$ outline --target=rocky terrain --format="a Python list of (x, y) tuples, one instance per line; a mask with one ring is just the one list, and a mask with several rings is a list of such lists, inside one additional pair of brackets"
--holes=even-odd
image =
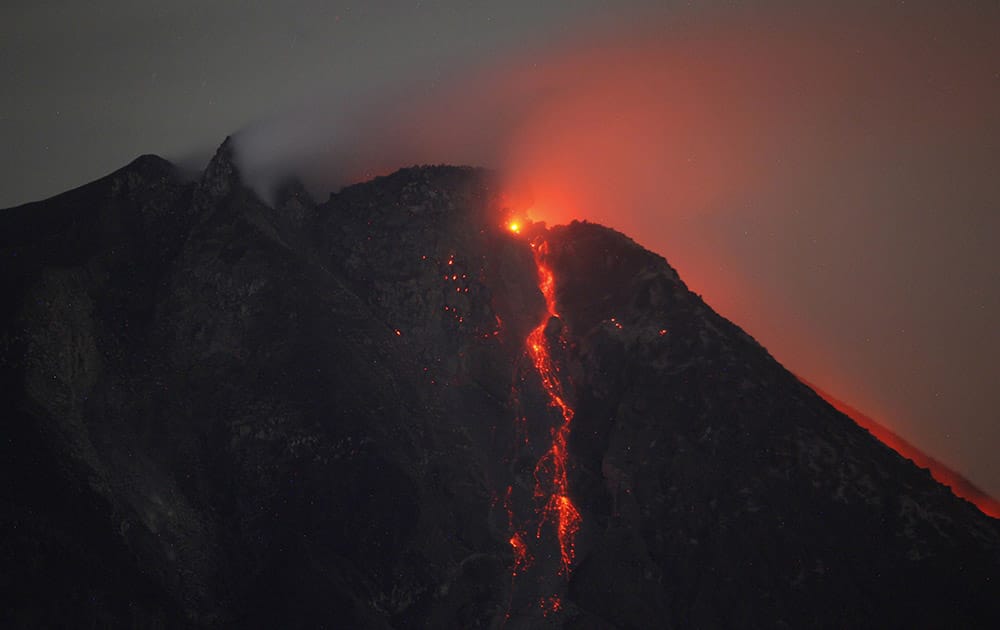
[[(0, 446), (0, 622), (4, 627), (565, 628), (1000, 627), (1000, 526), (832, 408), (769, 356), (766, 350), (689, 290), (665, 260), (610, 229), (587, 223), (510, 233), (500, 192), (488, 171), (451, 167), (415, 167), (347, 188), (319, 204), (291, 180), (266, 204), (243, 181), (229, 140), (196, 181), (185, 181), (166, 160), (146, 155), (103, 179), (48, 200), (0, 211), (0, 400), (4, 430)], [(557, 531), (538, 517), (539, 464), (561, 420), (525, 350), (525, 339), (541, 323), (566, 398), (574, 410), (565, 447), (569, 496), (581, 519), (570, 570), (560, 572)], [(551, 317), (539, 285), (539, 264), (552, 270), (558, 317)]]

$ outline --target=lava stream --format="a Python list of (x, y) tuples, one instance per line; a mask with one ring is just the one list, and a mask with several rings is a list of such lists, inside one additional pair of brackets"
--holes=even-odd
[(549, 343), (545, 333), (548, 322), (554, 317), (558, 317), (555, 301), (553, 272), (544, 262), (543, 257), (547, 252), (547, 242), (541, 241), (532, 243), (539, 280), (539, 288), (545, 298), (547, 313), (543, 320), (527, 337), (527, 349), (552, 407), (558, 408), (563, 421), (552, 431), (552, 442), (549, 448), (536, 464), (534, 474), (535, 480), (534, 497), (543, 506), (539, 508), (538, 538), (544, 523), (551, 523), (555, 528), (559, 543), (561, 563), (560, 574), (567, 574), (574, 557), (574, 541), (580, 526), (581, 516), (568, 494), (567, 464), (567, 440), (574, 411), (566, 401), (564, 391), (560, 377), (552, 361)]

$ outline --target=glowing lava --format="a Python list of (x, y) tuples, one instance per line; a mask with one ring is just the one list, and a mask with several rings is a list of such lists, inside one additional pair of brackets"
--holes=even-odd
[(539, 606), (543, 613), (543, 617), (547, 617), (551, 614), (559, 612), (562, 607), (561, 599), (556, 596), (550, 596), (552, 597), (542, 598), (539, 602)]
[(547, 313), (543, 320), (527, 337), (527, 349), (551, 405), (560, 411), (562, 422), (552, 430), (552, 442), (548, 450), (538, 461), (534, 471), (535, 483), (534, 494), (536, 501), (540, 502), (538, 530), (536, 537), (540, 537), (542, 526), (548, 522), (555, 527), (560, 549), (561, 566), (560, 573), (567, 574), (574, 557), (574, 541), (580, 525), (581, 518), (568, 493), (567, 460), (567, 440), (574, 411), (566, 401), (561, 379), (552, 361), (548, 338), (545, 333), (549, 321), (557, 316), (554, 291), (555, 281), (553, 272), (542, 260), (548, 251), (546, 241), (532, 242), (539, 279), (539, 288), (545, 298)]
[[(568, 470), (568, 437), (575, 410), (569, 405), (559, 370), (552, 358), (552, 350), (547, 330), (552, 322), (559, 318), (556, 306), (554, 273), (545, 261), (549, 251), (543, 232), (531, 240), (539, 289), (543, 296), (546, 307), (545, 315), (525, 339), (525, 353), (538, 376), (549, 406), (559, 411), (558, 419), (549, 431), (551, 441), (533, 468), (533, 485), (531, 497), (534, 504), (534, 518), (530, 525), (519, 521), (515, 514), (512, 496), (515, 487), (508, 486), (503, 502), (508, 518), (509, 542), (514, 558), (511, 574), (511, 597), (508, 603), (506, 619), (510, 619), (510, 611), (514, 598), (514, 581), (533, 567), (531, 594), (530, 603), (546, 617), (563, 613), (564, 607), (556, 585), (551, 581), (558, 576), (568, 577), (575, 555), (575, 540), (581, 524), (581, 515), (569, 495)], [(538, 231), (531, 221), (508, 218), (502, 226), (511, 233), (520, 236), (537, 235)], [(544, 541), (550, 541), (548, 531), (554, 533), (559, 550), (558, 569), (554, 570), (555, 554), (532, 555), (533, 546), (552, 543), (543, 542), (543, 531), (547, 533)], [(528, 446), (528, 431), (524, 424), (528, 419), (520, 410), (515, 420), (515, 436), (523, 435), (524, 445)], [(528, 534), (525, 526), (535, 528), (534, 541)], [(518, 393), (516, 386), (511, 393), (517, 401)]]
[(524, 533), (516, 529), (514, 521), (513, 510), (511, 503), (512, 486), (508, 486), (504, 502), (504, 507), (508, 515), (508, 528), (512, 532), (509, 542), (514, 553), (514, 564), (512, 568), (512, 580), (523, 570), (529, 567), (533, 560), (528, 549)]

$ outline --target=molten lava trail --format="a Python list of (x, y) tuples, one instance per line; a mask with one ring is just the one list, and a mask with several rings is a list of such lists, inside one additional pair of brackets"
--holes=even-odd
[(562, 421), (551, 431), (552, 441), (550, 447), (537, 463), (534, 472), (535, 481), (534, 498), (540, 504), (537, 537), (541, 536), (542, 528), (547, 522), (554, 527), (559, 542), (561, 563), (560, 574), (566, 575), (573, 560), (575, 537), (580, 527), (581, 517), (568, 492), (567, 463), (567, 441), (574, 411), (567, 402), (560, 376), (551, 358), (551, 349), (546, 333), (546, 327), (551, 318), (557, 317), (554, 289), (555, 279), (551, 268), (545, 263), (544, 258), (548, 251), (546, 241), (532, 243), (539, 280), (539, 287), (546, 301), (547, 312), (541, 323), (527, 336), (527, 351), (538, 374), (551, 406), (559, 410)]

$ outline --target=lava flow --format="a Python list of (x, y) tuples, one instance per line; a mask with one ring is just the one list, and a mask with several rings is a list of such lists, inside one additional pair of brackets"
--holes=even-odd
[(551, 319), (557, 317), (554, 290), (555, 276), (543, 259), (547, 251), (547, 243), (542, 239), (532, 243), (539, 280), (539, 288), (546, 302), (547, 312), (541, 323), (527, 336), (527, 349), (551, 405), (560, 411), (562, 421), (552, 432), (552, 442), (549, 448), (536, 464), (534, 472), (535, 482), (534, 497), (540, 504), (538, 530), (536, 537), (540, 537), (543, 524), (548, 523), (554, 526), (559, 543), (561, 564), (560, 574), (567, 574), (574, 557), (574, 541), (580, 526), (581, 516), (568, 494), (567, 462), (567, 440), (574, 411), (567, 402), (561, 380), (552, 360), (546, 328)]
[[(559, 542), (560, 575), (567, 575), (574, 556), (574, 542), (580, 527), (580, 513), (569, 497), (569, 483), (567, 473), (567, 450), (566, 445), (573, 416), (573, 409), (566, 401), (566, 396), (558, 371), (553, 362), (545, 330), (552, 318), (557, 318), (555, 292), (555, 276), (544, 259), (548, 252), (548, 244), (543, 238), (536, 238), (531, 244), (538, 273), (538, 287), (545, 299), (546, 313), (541, 322), (529, 333), (526, 341), (527, 351), (551, 406), (559, 410), (561, 420), (551, 431), (552, 443), (535, 465), (534, 472), (535, 485), (533, 493), (538, 517), (535, 539), (540, 539), (546, 523), (552, 526)], [(511, 521), (512, 536), (510, 541), (515, 557), (514, 575), (526, 565), (526, 549), (523, 535), (515, 530)], [(507, 224), (507, 229), (514, 234), (520, 234), (522, 225), (513, 221)]]

